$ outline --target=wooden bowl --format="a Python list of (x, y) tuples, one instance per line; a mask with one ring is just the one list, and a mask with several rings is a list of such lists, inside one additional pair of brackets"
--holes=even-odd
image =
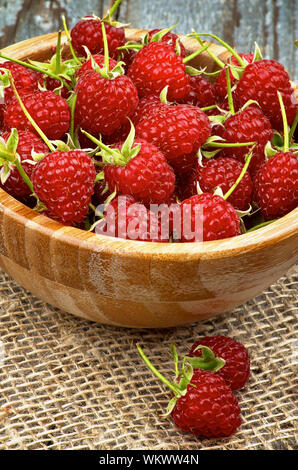
[[(132, 241), (102, 236), (62, 225), (35, 212), (0, 190), (0, 266), (16, 281), (35, 295), (54, 306), (83, 318), (103, 323), (131, 327), (168, 327), (194, 322), (227, 311), (259, 294), (289, 269), (297, 260), (298, 230), (297, 209), (270, 225), (235, 238), (201, 243), (164, 244)], [(49, 34), (24, 41), (4, 49), (3, 53), (17, 58), (48, 59), (51, 47), (56, 44), (56, 34)], [(214, 70), (214, 62), (205, 54), (194, 60), (194, 65), (206, 66), (209, 71)], [(145, 31), (127, 29), (127, 39), (139, 40)], [(198, 47), (196, 41), (183, 38), (183, 42), (190, 53)], [(212, 45), (213, 52), (224, 59), (228, 56), (222, 46)]]

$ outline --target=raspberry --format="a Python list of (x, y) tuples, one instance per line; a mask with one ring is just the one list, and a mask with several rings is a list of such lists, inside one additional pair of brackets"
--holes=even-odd
[(136, 135), (156, 145), (165, 155), (170, 162), (180, 156), (195, 153), (210, 135), (210, 124), (208, 118), (199, 108), (182, 104), (175, 106), (167, 105), (156, 112), (150, 114), (136, 126)]
[(183, 201), (181, 205), (181, 216), (182, 220), (181, 237), (181, 242), (207, 241), (227, 238), (240, 235), (240, 219), (232, 205), (221, 197), (210, 193), (204, 193), (202, 194), (193, 196)]
[[(200, 187), (203, 192), (210, 192), (217, 187), (221, 188), (224, 194), (233, 186), (240, 174), (243, 168), (243, 164), (232, 158), (224, 157), (220, 157), (216, 159), (205, 159), (203, 162), (203, 166), (198, 165), (197, 176)], [(253, 187), (251, 178), (248, 172), (245, 172), (240, 182), (228, 198), (228, 201), (232, 204), (235, 209), (244, 210), (248, 209), (252, 196)]]
[[(190, 84), (191, 88), (189, 94), (183, 99), (178, 101), (181, 103), (197, 106), (201, 108), (211, 106), (216, 104), (216, 95), (214, 87), (210, 82), (210, 81), (205, 78), (202, 75), (190, 76)], [(214, 114), (213, 110), (211, 110), (206, 113), (210, 114)]]
[(201, 357), (202, 353), (201, 349), (196, 349), (199, 345), (203, 345), (209, 347), (215, 355), (225, 360), (225, 364), (222, 368), (218, 370), (217, 374), (221, 376), (232, 390), (237, 390), (244, 387), (249, 378), (250, 372), (250, 362), (247, 349), (240, 343), (230, 337), (222, 336), (208, 336), (200, 339), (192, 345), (189, 354), (190, 357)]
[[(75, 76), (79, 78), (80, 77), (86, 72), (92, 70), (90, 71), (94, 71), (91, 58), (90, 58), (82, 64), (78, 69), (76, 72)], [(101, 68), (104, 66), (104, 55), (100, 54), (97, 54), (92, 57), (96, 64)], [(110, 58), (109, 59), (109, 69), (111, 70), (117, 65), (116, 61)]]
[(160, 224), (157, 216), (146, 208), (143, 204), (137, 203), (133, 197), (128, 195), (120, 195), (112, 200), (112, 202), (105, 208), (104, 215), (105, 217), (99, 223), (96, 228), (96, 233), (101, 234), (134, 240), (157, 242), (168, 242), (170, 238), (162, 238)]
[[(164, 35), (159, 42), (170, 44), (175, 52), (178, 53), (176, 52), (177, 46), (177, 42), (180, 49), (180, 55), (183, 59), (186, 55), (186, 50), (178, 36), (170, 31)], [(153, 36), (161, 31), (161, 29), (153, 29), (148, 32), (149, 39), (149, 43), (151, 41)]]
[(92, 160), (85, 152), (78, 150), (64, 152), (56, 152), (50, 153), (37, 163), (32, 174), (32, 181), (34, 190), (38, 197), (47, 207), (47, 214), (52, 218), (66, 225), (71, 225), (81, 222), (87, 213), (89, 204), (94, 190), (94, 181), (96, 173)]
[[(1, 64), (1, 68), (4, 68), (10, 70), (17, 90), (26, 90), (29, 94), (38, 89), (39, 74), (30, 69), (29, 69), (22, 65), (10, 61), (6, 61)], [(11, 86), (4, 88), (4, 102), (6, 106), (8, 105), (11, 100), (14, 96), (13, 90), (12, 90)]]
[[(47, 145), (36, 135), (29, 131), (19, 131), (18, 134), (19, 141), (18, 142), (17, 152), (22, 163), (22, 167), (30, 179), (35, 165), (23, 161), (25, 160), (33, 160), (31, 153), (33, 149), (36, 153), (45, 154), (49, 152)], [(14, 167), (11, 171), (9, 176), (5, 183), (0, 185), (6, 192), (15, 197), (22, 199), (30, 196), (31, 192), (28, 186), (24, 181), (16, 167)], [(7, 143), (7, 141), (11, 133), (6, 132), (1, 136)]]
[(137, 52), (131, 65), (128, 70), (128, 75), (133, 81), (138, 91), (140, 97), (155, 94), (159, 94), (168, 85), (168, 100), (178, 100), (184, 98), (190, 92), (190, 78), (185, 69), (182, 58), (176, 54), (170, 44), (157, 42), (153, 42), (144, 46), (141, 50)]
[(80, 127), (94, 135), (102, 134), (109, 135), (116, 131), (119, 127), (127, 121), (127, 117), (132, 115), (138, 103), (138, 98), (137, 91), (130, 78), (126, 76), (119, 75), (113, 79), (105, 78), (95, 71), (84, 72), (78, 81), (75, 90), (77, 94), (77, 99), (75, 111), (76, 122)]
[[(22, 96), (23, 103), (30, 115), (49, 139), (61, 139), (69, 129), (70, 121), (70, 109), (65, 99), (51, 91), (40, 91), (26, 96)], [(29, 130), (35, 133), (35, 130), (24, 114), (15, 97), (6, 108), (4, 116), (4, 125), (8, 128), (15, 128), (19, 130)]]
[[(77, 53), (85, 57), (86, 53), (83, 46), (86, 46), (92, 54), (103, 53), (104, 51), (104, 44), (102, 34), (102, 26), (101, 28), (102, 21), (98, 18), (89, 17), (80, 21), (71, 29), (71, 41), (74, 48)], [(125, 33), (123, 27), (116, 27), (106, 22), (104, 22), (105, 29), (107, 37), (108, 47), (110, 56), (117, 58), (118, 53), (117, 48), (123, 46), (125, 43)]]
[(291, 85), (288, 73), (281, 64), (276, 61), (264, 59), (253, 63), (246, 66), (242, 76), (238, 83), (235, 93), (236, 100), (239, 106), (243, 106), (248, 100), (254, 100), (258, 102), (263, 112), (270, 121), (274, 129), (282, 129), (282, 117), (277, 92), (280, 91), (286, 112), (288, 124), (292, 123), (296, 115), (297, 103), (294, 90)]
[(255, 200), (261, 209), (262, 214), (266, 220), (274, 219), (283, 216), (295, 208), (298, 204), (298, 157), (291, 152), (284, 153), (280, 152), (266, 162), (260, 169), (254, 179), (254, 194)]
[[(110, 165), (105, 165), (104, 170), (105, 178), (112, 193), (116, 187), (118, 193), (123, 194), (132, 195), (136, 200), (145, 204), (159, 204), (167, 201), (174, 191), (175, 183), (175, 176), (172, 168), (168, 165), (164, 156), (155, 146), (140, 139), (136, 141), (141, 145), (137, 155), (130, 159), (124, 164), (120, 162)], [(124, 143), (120, 143), (113, 146), (112, 148), (120, 150)]]
[[(215, 82), (214, 87), (216, 94), (220, 99), (220, 101), (222, 100), (226, 97), (227, 93), (226, 71), (227, 65), (220, 73), (217, 78)], [(252, 63), (254, 58), (254, 55), (249, 53), (247, 54), (240, 53), (239, 56), (243, 59), (247, 61), (248, 63)], [(229, 72), (230, 80), (231, 84), (231, 87), (233, 87), (237, 81), (233, 75), (230, 70)], [(232, 55), (230, 59), (232, 64), (236, 66), (240, 66), (240, 64), (237, 58), (233, 56)]]
[[(248, 168), (253, 177), (260, 166), (264, 163), (265, 159), (264, 149), (266, 144), (273, 138), (273, 131), (270, 122), (264, 115), (260, 108), (256, 106), (250, 106), (243, 111), (241, 111), (232, 116), (225, 121), (225, 129), (221, 136), (229, 143), (244, 142), (256, 142), (257, 144), (253, 151), (253, 155)], [(245, 156), (251, 148), (247, 147), (232, 147), (224, 149), (221, 153), (222, 155), (235, 158), (244, 164)]]
[(187, 391), (186, 395), (179, 398), (171, 415), (175, 423), (178, 427), (195, 435), (209, 438), (216, 437), (227, 437), (234, 433), (237, 428), (241, 425), (240, 410), (237, 399), (228, 386), (223, 378), (216, 374), (207, 370), (195, 369), (191, 380), (191, 384), (187, 386)]

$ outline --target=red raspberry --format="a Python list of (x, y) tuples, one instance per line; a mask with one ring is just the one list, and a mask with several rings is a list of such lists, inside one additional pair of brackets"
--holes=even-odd
[(223, 359), (226, 361), (225, 365), (215, 373), (221, 376), (232, 390), (237, 390), (243, 388), (248, 380), (250, 375), (250, 361), (247, 349), (239, 342), (229, 337), (223, 336), (207, 336), (200, 339), (192, 345), (189, 355), (191, 357), (201, 357), (202, 353), (201, 349), (195, 350), (200, 344), (208, 347), (213, 351), (214, 355)]
[(136, 54), (136, 51), (132, 49), (129, 49), (125, 50), (120, 50), (118, 56), (117, 61), (121, 61), (124, 62), (125, 65), (123, 65), (125, 72), (126, 75), (127, 73), (129, 68), (133, 61)]
[[(10, 61), (6, 61), (1, 64), (1, 68), (4, 68), (10, 70), (17, 90), (26, 90), (29, 94), (38, 89), (39, 74), (28, 68), (22, 65)], [(14, 96), (11, 86), (4, 88), (4, 102), (6, 106), (8, 105), (11, 100)]]
[[(197, 177), (200, 187), (203, 192), (212, 192), (216, 187), (220, 187), (224, 194), (233, 186), (240, 174), (243, 168), (243, 164), (232, 158), (224, 157), (220, 157), (216, 159), (204, 159), (203, 166), (198, 165)], [(253, 188), (251, 177), (247, 171), (245, 173), (241, 180), (230, 196), (228, 197), (228, 201), (232, 204), (234, 208), (241, 210), (247, 210), (251, 201)]]
[[(227, 93), (226, 72), (227, 65), (220, 73), (217, 78), (214, 85), (215, 91), (217, 96), (222, 100), (226, 97)], [(239, 54), (241, 58), (246, 60), (248, 63), (252, 63), (254, 58), (254, 55), (250, 53), (246, 54), (241, 53)], [(237, 81), (233, 75), (230, 70), (229, 72), (231, 85), (232, 88), (234, 86)], [(230, 59), (232, 64), (236, 66), (240, 66), (240, 64), (238, 60), (233, 56), (232, 55)]]
[(127, 117), (132, 115), (138, 103), (138, 97), (136, 88), (129, 77), (120, 75), (113, 79), (108, 79), (103, 77), (95, 71), (90, 71), (83, 74), (78, 81), (75, 90), (77, 94), (77, 99), (75, 111), (76, 121), (80, 127), (94, 135), (102, 134), (109, 135), (116, 131), (119, 127), (127, 121)]
[(292, 123), (296, 115), (297, 103), (294, 90), (291, 85), (288, 73), (281, 64), (276, 61), (263, 59), (247, 65), (241, 78), (238, 83), (235, 93), (236, 100), (239, 106), (243, 106), (248, 100), (256, 100), (259, 104), (263, 112), (270, 121), (274, 129), (282, 129), (283, 125), (279, 101), (277, 91), (281, 93), (286, 112), (288, 124)]
[(134, 240), (157, 242), (165, 242), (169, 241), (169, 238), (162, 238), (160, 224), (157, 216), (146, 208), (143, 204), (137, 203), (133, 197), (128, 195), (120, 195), (112, 200), (112, 202), (106, 207), (104, 212), (105, 218), (101, 220), (95, 229), (96, 233), (101, 234)]
[[(170, 44), (175, 52), (176, 52), (177, 46), (177, 41), (180, 49), (180, 55), (183, 59), (186, 55), (186, 51), (184, 46), (179, 38), (179, 36), (169, 31), (169, 32), (165, 34), (159, 42)], [(150, 42), (153, 36), (161, 31), (161, 29), (153, 29), (148, 32), (149, 38), (149, 42)]]
[(171, 415), (175, 423), (178, 427), (195, 435), (209, 438), (230, 436), (241, 425), (240, 410), (237, 399), (222, 377), (209, 371), (198, 369), (194, 369), (194, 373), (191, 379), (191, 384), (187, 386), (187, 391), (186, 395), (179, 398)]
[(156, 145), (166, 156), (169, 162), (174, 159), (180, 156), (195, 153), (210, 135), (210, 124), (208, 118), (199, 108), (182, 104), (176, 106), (166, 105), (157, 112), (150, 114), (136, 126), (136, 135)]
[(87, 213), (89, 204), (94, 190), (94, 183), (96, 172), (91, 158), (84, 152), (80, 150), (75, 150), (66, 152), (56, 152), (50, 153), (37, 163), (32, 174), (32, 181), (34, 190), (38, 197), (47, 207), (47, 214), (54, 219), (66, 225), (71, 225), (81, 222)]
[[(25, 160), (33, 160), (31, 153), (33, 149), (36, 153), (47, 154), (49, 150), (46, 144), (37, 136), (31, 132), (27, 131), (19, 131), (18, 134), (19, 141), (18, 142), (17, 152), (20, 158), (24, 170), (30, 179), (35, 165), (23, 161)], [(24, 181), (16, 167), (14, 167), (11, 171), (9, 176), (5, 183), (1, 187), (12, 196), (23, 199), (30, 196), (31, 192), (28, 186)], [(11, 133), (5, 132), (1, 137), (6, 141), (7, 141)]]
[[(120, 194), (132, 195), (136, 200), (145, 204), (159, 204), (167, 201), (174, 191), (175, 183), (175, 176), (172, 168), (168, 165), (164, 156), (155, 146), (142, 140), (138, 140), (140, 147), (139, 153), (125, 164), (106, 165), (104, 168), (105, 179), (109, 186), (110, 192), (114, 191), (115, 187)], [(111, 147), (120, 150), (123, 144), (122, 142)]]
[[(104, 46), (102, 34), (102, 21), (98, 18), (89, 17), (80, 21), (71, 29), (71, 41), (74, 48), (77, 53), (85, 57), (86, 53), (83, 46), (86, 46), (92, 54), (103, 53), (104, 51)], [(117, 58), (117, 48), (125, 44), (125, 32), (123, 27), (116, 27), (106, 22), (104, 22), (108, 45), (109, 56)]]
[(159, 94), (168, 84), (168, 98), (170, 101), (184, 98), (190, 92), (190, 78), (185, 69), (182, 58), (176, 54), (170, 44), (156, 42), (152, 42), (145, 46), (139, 51), (135, 55), (133, 62), (129, 68), (128, 75), (133, 81), (138, 91), (140, 97), (155, 94)]
[(284, 153), (280, 152), (266, 162), (258, 172), (254, 180), (254, 193), (255, 199), (260, 208), (263, 215), (266, 220), (274, 219), (283, 216), (295, 208), (298, 204), (298, 157), (291, 152)]
[[(51, 91), (41, 91), (22, 97), (23, 103), (30, 115), (49, 139), (61, 139), (69, 129), (70, 121), (70, 109), (65, 99), (57, 95)], [(24, 114), (15, 97), (5, 110), (4, 119), (4, 125), (8, 128), (16, 128), (19, 130), (29, 130), (35, 133), (37, 133)]]
[[(79, 78), (80, 77), (86, 72), (91, 70), (92, 71), (94, 70), (92, 65), (92, 61), (90, 57), (89, 59), (82, 64), (78, 69), (75, 74), (75, 76)], [(93, 59), (97, 65), (101, 68), (104, 66), (104, 55), (100, 54), (95, 54), (97, 55), (93, 55)], [(112, 70), (117, 64), (117, 62), (113, 59), (109, 58), (109, 69)]]
[[(181, 216), (182, 220), (181, 237), (181, 242), (207, 241), (227, 238), (240, 235), (240, 219), (232, 205), (221, 197), (210, 193), (205, 193), (193, 196), (188, 199), (183, 201), (181, 205)], [(197, 220), (197, 228), (196, 225), (196, 218)]]
[[(205, 78), (202, 75), (190, 76), (190, 84), (191, 88), (189, 94), (183, 99), (178, 101), (185, 104), (197, 106), (201, 108), (211, 106), (216, 104), (216, 95), (214, 87), (210, 82), (210, 81)], [(206, 113), (209, 114), (214, 114), (214, 110), (211, 110)]]
[[(251, 174), (254, 176), (260, 166), (264, 163), (265, 159), (264, 148), (268, 141), (271, 141), (273, 137), (273, 131), (270, 122), (264, 115), (260, 108), (256, 106), (250, 106), (243, 111), (241, 111), (232, 116), (225, 121), (225, 129), (221, 136), (229, 143), (244, 142), (257, 142), (258, 145), (254, 148), (252, 157), (248, 168)], [(232, 147), (224, 149), (221, 153), (222, 155), (235, 158), (244, 164), (245, 156), (251, 148), (247, 147)]]

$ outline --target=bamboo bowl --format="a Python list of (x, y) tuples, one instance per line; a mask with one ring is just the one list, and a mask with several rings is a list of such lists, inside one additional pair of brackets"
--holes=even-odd
[[(31, 210), (0, 189), (0, 266), (23, 287), (50, 304), (77, 316), (101, 323), (130, 327), (154, 328), (175, 326), (195, 322), (228, 311), (259, 294), (297, 262), (298, 228), (298, 208), (278, 221), (256, 231), (231, 239), (200, 243), (164, 244), (132, 241), (102, 236), (62, 225)], [(51, 47), (56, 44), (57, 34), (49, 34), (21, 42), (4, 49), (2, 53), (21, 59), (27, 58), (43, 60), (50, 56)], [(207, 54), (198, 57), (192, 64), (205, 66), (210, 72), (216, 67)], [(127, 29), (126, 34), (128, 40), (138, 40), (146, 31)], [(189, 53), (197, 49), (196, 41), (184, 37), (183, 41)], [(212, 45), (213, 52), (223, 60), (228, 57), (222, 46)]]

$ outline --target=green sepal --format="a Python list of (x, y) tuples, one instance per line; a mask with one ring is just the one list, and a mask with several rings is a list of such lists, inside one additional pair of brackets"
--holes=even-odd
[(178, 398), (174, 396), (169, 402), (167, 406), (166, 411), (165, 413), (161, 415), (161, 418), (164, 419), (168, 418), (170, 416), (176, 405), (177, 401)]
[(18, 133), (16, 128), (13, 128), (7, 141), (6, 146), (7, 151), (13, 154), (15, 154), (16, 153), (19, 141)]
[(202, 357), (186, 357), (187, 362), (191, 364), (194, 369), (198, 368), (215, 372), (219, 371), (225, 364), (225, 360), (221, 358), (215, 356), (213, 352), (209, 347), (202, 345), (198, 345), (195, 350), (202, 349)]
[(8, 162), (6, 162), (1, 165), (0, 174), (0, 180), (2, 185), (4, 185), (8, 178), (9, 178), (11, 171), (12, 170), (14, 166), (10, 163)]
[[(168, 28), (163, 29), (159, 31), (152, 36), (150, 40), (150, 42), (160, 42), (164, 36), (168, 33), (174, 28), (177, 26), (178, 22), (178, 20), (174, 25)], [(147, 36), (146, 34), (145, 38)], [(148, 37), (149, 39), (149, 34)]]
[(2, 85), (0, 88), (1, 92), (0, 91), (0, 96), (3, 97), (4, 95), (2, 92), (3, 88), (6, 88), (10, 86), (10, 80), (8, 72), (8, 70), (2, 67), (0, 67), (1, 74), (0, 75), (0, 81)]
[(270, 158), (276, 155), (279, 151), (280, 150), (275, 149), (270, 141), (269, 140), (265, 146), (264, 150), (265, 156), (266, 158)]
[(167, 100), (167, 96), (169, 85), (168, 85), (164, 87), (159, 96), (160, 97), (160, 101), (165, 104), (169, 104), (169, 102)]
[[(253, 58), (253, 62), (260, 60), (264, 59), (263, 58), (260, 48), (257, 43), (258, 42), (253, 43), (255, 44), (254, 54)], [(246, 60), (247, 64), (249, 63)], [(246, 58), (242, 59), (245, 60), (245, 59)]]
[(252, 210), (252, 207), (249, 203), (249, 206), (247, 210), (243, 210), (235, 209), (239, 217), (241, 218), (245, 216), (250, 215), (250, 214)]
[(193, 76), (202, 75), (200, 74), (205, 73), (200, 70), (188, 65), (185, 66), (185, 71), (188, 75)]
[(104, 180), (104, 171), (100, 171), (102, 172), (98, 172), (95, 178), (94, 183), (98, 183), (96, 182), (100, 181)]

